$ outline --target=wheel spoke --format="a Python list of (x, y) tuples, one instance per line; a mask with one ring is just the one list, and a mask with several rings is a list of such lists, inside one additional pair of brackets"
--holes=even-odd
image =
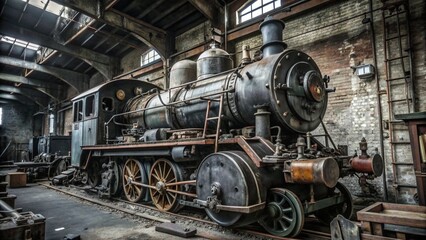
[(167, 179), (172, 169), (173, 168), (169, 168), (169, 169), (165, 177), (163, 178)]
[(174, 178), (170, 180), (165, 183), (170, 183), (175, 182), (176, 178)]
[(278, 221), (283, 230), (286, 231), (288, 228), (282, 220), (280, 220)]
[(167, 165), (165, 161), (164, 164), (163, 169), (164, 179), (166, 179), (166, 175), (165, 177), (166, 173), (165, 175), (166, 171), (166, 167)]
[(153, 169), (154, 171), (155, 172), (150, 175), (153, 176), (157, 179), (157, 181), (161, 181), (161, 175), (158, 174), (157, 169)]
[(131, 176), (132, 174), (130, 169), (126, 164), (125, 168), (127, 173), (128, 174), (124, 176)]
[(293, 222), (293, 219), (286, 216), (281, 217), (285, 220), (290, 223)]
[(293, 211), (291, 207), (283, 209), (282, 208), (282, 212), (283, 214), (288, 213)]
[(161, 179), (163, 176), (163, 174), (161, 166), (161, 161), (158, 165), (158, 171), (161, 173), (157, 176), (160, 176)]
[(157, 181), (161, 181), (162, 180), (158, 177), (159, 176), (153, 173), (150, 175), (153, 176)]
[(141, 193), (141, 189), (137, 186), (135, 186), (135, 189), (137, 192), (138, 197)]

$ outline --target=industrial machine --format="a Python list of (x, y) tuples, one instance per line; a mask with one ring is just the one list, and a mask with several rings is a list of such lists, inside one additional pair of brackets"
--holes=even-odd
[(244, 46), (242, 63), (234, 69), (230, 54), (215, 46), (201, 54), (197, 62), (186, 60), (176, 63), (170, 71), (170, 88), (163, 90), (148, 82), (136, 80), (120, 80), (110, 81), (81, 94), (73, 99), (74, 123), (73, 121), (71, 165), (78, 170), (73, 178), (98, 189), (99, 195), (104, 197), (124, 195), (128, 201), (151, 201), (159, 210), (175, 212), (185, 206), (204, 208), (210, 218), (223, 226), (235, 227), (257, 222), (269, 232), (282, 237), (298, 235), (303, 226), (305, 216), (313, 214), (320, 220), (328, 223), (339, 214), (349, 218), (352, 213), (352, 194), (337, 180), (351, 174), (359, 173), (369, 179), (380, 176), (383, 170), (382, 158), (376, 153), (368, 155), (366, 140), (362, 141), (362, 154), (358, 156), (347, 156), (336, 147), (325, 129), (324, 143), (312, 133), (319, 125), (324, 126), (322, 119), (326, 113), (328, 94), (335, 90), (328, 87), (329, 78), (322, 75), (313, 59), (302, 51), (288, 50), (282, 40), (283, 22), (267, 16), (260, 26), (263, 38), (262, 59), (255, 61), (251, 60), (248, 48)]

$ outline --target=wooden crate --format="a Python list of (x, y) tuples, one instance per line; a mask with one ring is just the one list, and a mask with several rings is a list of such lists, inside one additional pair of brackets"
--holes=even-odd
[(27, 178), (27, 176), (25, 172), (15, 172), (11, 173), (8, 173), (8, 179), (9, 187), (11, 188), (22, 187), (26, 186)]
[(367, 235), (374, 235), (370, 238), (364, 238), (367, 239), (374, 239), (374, 236), (389, 236), (405, 240), (407, 235), (412, 236), (426, 236), (426, 207), (414, 205), (398, 204), (378, 202), (356, 213), (359, 221), (361, 221), (361, 228), (363, 233)]

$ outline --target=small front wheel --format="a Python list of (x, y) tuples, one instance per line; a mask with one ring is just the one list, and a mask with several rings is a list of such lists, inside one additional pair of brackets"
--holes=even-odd
[(265, 209), (266, 213), (258, 222), (265, 230), (274, 235), (282, 237), (293, 237), (298, 235), (303, 227), (304, 223), (304, 210), (303, 206), (298, 197), (294, 193), (289, 190), (281, 188), (274, 188), (269, 190), (267, 205)]

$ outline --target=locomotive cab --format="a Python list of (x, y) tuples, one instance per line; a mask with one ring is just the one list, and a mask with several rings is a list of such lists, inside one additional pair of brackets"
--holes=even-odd
[(104, 123), (108, 121), (114, 115), (121, 112), (128, 100), (145, 92), (158, 87), (147, 82), (137, 81), (138, 84), (135, 84), (136, 80), (129, 80), (116, 80), (105, 83), (89, 90), (79, 95), (72, 99), (73, 105), (72, 147), (72, 156), (71, 165), (79, 168), (82, 150), (81, 147), (86, 146), (90, 146), (108, 143), (110, 141), (114, 141), (121, 135), (121, 126), (114, 124), (106, 127)]

